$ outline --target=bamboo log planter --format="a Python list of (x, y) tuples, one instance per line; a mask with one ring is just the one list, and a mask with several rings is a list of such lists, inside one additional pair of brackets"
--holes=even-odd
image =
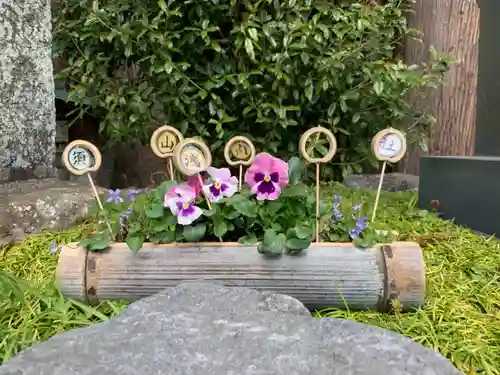
[(102, 252), (89, 252), (75, 244), (62, 246), (57, 271), (57, 277), (63, 296), (91, 304), (96, 304), (104, 300), (123, 300), (134, 301), (185, 281), (206, 280), (222, 283), (227, 286), (251, 287), (257, 290), (281, 293), (295, 297), (311, 310), (331, 307), (358, 310), (370, 309), (385, 312), (391, 311), (392, 301), (398, 300), (404, 312), (419, 307), (424, 303), (425, 291), (425, 268), (421, 249), (416, 242), (397, 242), (366, 249), (355, 248), (351, 243), (324, 243), (314, 244), (300, 255), (271, 258), (259, 254), (254, 246), (247, 246), (237, 243), (185, 243), (162, 245), (146, 243), (136, 256), (122, 243), (114, 243), (109, 250)]

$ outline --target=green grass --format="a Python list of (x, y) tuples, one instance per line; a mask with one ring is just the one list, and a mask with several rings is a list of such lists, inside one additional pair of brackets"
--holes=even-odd
[[(385, 193), (381, 198), (377, 224), (380, 228), (393, 229), (399, 232), (403, 240), (417, 240), (422, 244), (427, 268), (427, 302), (425, 307), (412, 313), (388, 315), (372, 312), (322, 311), (316, 315), (350, 319), (386, 328), (403, 334), (426, 346), (437, 350), (452, 361), (456, 366), (467, 374), (500, 374), (500, 241), (475, 235), (469, 230), (438, 219), (431, 215), (420, 212), (416, 207), (416, 195), (412, 193)], [(54, 275), (57, 257), (49, 254), (50, 243), (66, 243), (81, 238), (85, 230), (85, 226), (61, 233), (46, 233), (29, 238), (20, 244), (0, 251), (0, 269), (26, 281), (20, 284), (18, 289), (13, 289), (10, 281), (10, 294), (4, 286), (0, 302), (0, 364), (21, 349), (72, 328), (88, 325), (119, 313), (125, 305), (121, 303), (105, 303), (95, 309), (63, 298), (56, 289)], [(328, 196), (332, 196), (334, 191), (354, 203), (364, 201), (366, 211), (375, 198), (373, 192), (354, 192), (336, 185), (325, 189)]]

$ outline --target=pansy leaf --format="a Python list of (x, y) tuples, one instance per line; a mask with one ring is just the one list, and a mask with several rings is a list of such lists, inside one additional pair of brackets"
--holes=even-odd
[(166, 193), (172, 188), (178, 184), (177, 181), (171, 180), (167, 180), (162, 183), (156, 188), (154, 192), (155, 196), (161, 200), (163, 200)]
[(146, 210), (146, 215), (151, 219), (156, 219), (162, 217), (164, 213), (164, 207), (162, 202), (153, 202), (149, 204), (149, 206)]
[(301, 162), (299, 157), (293, 156), (288, 162), (289, 184), (294, 185), (299, 183), (301, 179)]
[(106, 249), (109, 247), (111, 240), (108, 232), (94, 234), (79, 242), (79, 246), (85, 247), (88, 251), (101, 251)]
[(210, 209), (212, 210), (203, 210), (203, 215), (207, 217), (211, 217), (217, 213), (217, 210), (214, 208)]
[(285, 235), (281, 233), (278, 234), (275, 230), (265, 230), (263, 242), (259, 244), (259, 252), (268, 255), (274, 256), (278, 256), (282, 254), (286, 249), (286, 242), (287, 240)]
[(145, 236), (141, 234), (128, 235), (126, 241), (127, 245), (131, 251), (135, 254), (140, 250), (145, 240)]
[(313, 234), (313, 229), (300, 224), (297, 224), (294, 228), (294, 230), (295, 234), (298, 239), (311, 239)]
[(295, 185), (293, 186), (289, 186), (283, 190), (281, 197), (306, 197), (310, 195), (310, 194), (306, 186), (302, 185)]
[(302, 250), (307, 249), (310, 245), (312, 241), (311, 238), (306, 239), (292, 238), (288, 238), (286, 242), (286, 246), (288, 250), (294, 252), (298, 250)]
[(222, 199), (221, 202), (221, 203), (225, 203), (229, 206), (231, 206), (242, 202), (249, 201), (248, 197), (246, 197), (241, 194), (236, 194), (231, 197)]
[(220, 219), (215, 221), (214, 220), (214, 225), (213, 232), (215, 236), (220, 238), (224, 236), (228, 231), (228, 227), (225, 221)]
[(254, 201), (247, 199), (244, 200), (239, 202), (235, 204), (234, 203), (234, 208), (241, 214), (248, 217), (256, 217), (258, 214), (258, 207), (257, 205)]
[(268, 215), (275, 216), (278, 211), (282, 208), (283, 204), (281, 201), (277, 200), (275, 201), (270, 201), (266, 206)]
[(245, 245), (253, 245), (257, 244), (258, 240), (255, 234), (248, 234), (244, 236), (239, 238), (238, 241), (239, 242)]
[(170, 243), (175, 241), (176, 234), (175, 231), (165, 230), (161, 232), (159, 232), (154, 234), (149, 237), (149, 240), (154, 243)]
[(184, 234), (184, 239), (188, 242), (197, 242), (201, 240), (205, 235), (207, 227), (205, 223), (199, 223), (201, 224), (192, 225), (184, 227), (183, 236)]

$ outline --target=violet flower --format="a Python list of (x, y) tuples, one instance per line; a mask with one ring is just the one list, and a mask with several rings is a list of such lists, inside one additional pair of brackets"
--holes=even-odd
[(253, 163), (246, 172), (245, 177), (245, 182), (251, 186), (252, 193), (257, 195), (257, 200), (276, 200), (279, 196), (282, 189), (288, 185), (288, 163), (267, 153), (259, 153), (256, 157)]
[(343, 215), (341, 211), (340, 210), (340, 205), (341, 197), (337, 195), (334, 195), (333, 199), (332, 216), (335, 221), (340, 221), (343, 217)]
[(51, 243), (50, 248), (50, 254), (52, 255), (56, 255), (58, 250), (59, 250), (59, 246), (57, 244)]
[(353, 240), (359, 237), (362, 231), (367, 227), (367, 223), (368, 217), (364, 216), (363, 217), (359, 217), (356, 221), (354, 228), (349, 229), (349, 234), (350, 236)]
[(120, 189), (116, 189), (116, 190), (109, 189), (108, 192), (108, 197), (106, 201), (108, 203), (109, 203), (117, 204), (125, 202), (121, 196), (121, 191)]
[(138, 190), (132, 189), (128, 189), (126, 193), (126, 199), (131, 201), (135, 201), (139, 192)]

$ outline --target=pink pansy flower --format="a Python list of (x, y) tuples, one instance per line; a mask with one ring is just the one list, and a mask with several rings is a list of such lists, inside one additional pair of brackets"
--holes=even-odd
[(164, 206), (169, 208), (173, 214), (177, 216), (177, 222), (182, 225), (189, 225), (192, 223), (202, 215), (202, 209), (194, 205), (196, 198), (195, 190), (187, 184), (183, 184), (174, 187), (165, 194)]
[(203, 187), (203, 190), (205, 194), (210, 200), (215, 202), (219, 200), (224, 196), (227, 197), (231, 197), (236, 192), (238, 184), (238, 180), (236, 177), (232, 176), (230, 170), (227, 168), (216, 168), (210, 167), (206, 170), (209, 176), (212, 183)]
[(252, 193), (257, 195), (257, 200), (276, 200), (279, 196), (282, 189), (288, 185), (288, 164), (282, 160), (267, 153), (259, 153), (250, 168), (246, 171), (245, 178), (246, 183), (251, 186)]
[[(198, 197), (203, 188), (203, 184), (205, 183), (205, 179), (203, 175), (201, 174), (194, 174), (196, 175), (189, 176), (187, 180), (187, 184), (194, 189), (196, 197)], [(201, 183), (200, 181), (201, 178)]]

